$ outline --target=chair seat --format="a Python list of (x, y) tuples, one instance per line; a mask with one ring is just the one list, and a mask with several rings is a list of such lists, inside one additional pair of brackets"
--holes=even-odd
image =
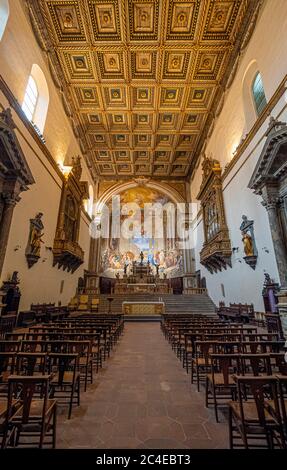
[(224, 385), (224, 381), (222, 373), (214, 373), (214, 375), (211, 374), (207, 374), (207, 378), (212, 384), (214, 381), (215, 385), (222, 386), (224, 386), (225, 385), (226, 387), (235, 386), (235, 382), (234, 379), (233, 374), (230, 374), (228, 378), (229, 378), (229, 383)]
[[(74, 373), (73, 372), (65, 371), (63, 377), (62, 385), (71, 385), (73, 382)], [(50, 384), (55, 385), (59, 383), (59, 373), (56, 373), (53, 377)], [(79, 373), (76, 373), (75, 375), (75, 379), (76, 381), (79, 376)]]
[(85, 366), (93, 361), (91, 359), (90, 357), (87, 361), (87, 357), (80, 357), (79, 364), (81, 366)]
[[(258, 423), (258, 414), (256, 404), (253, 402), (245, 402), (247, 403), (243, 403), (243, 408), (245, 421), (251, 423)], [(233, 412), (235, 416), (239, 419), (241, 419), (240, 408), (240, 407), (239, 403), (235, 402), (229, 402), (229, 405)], [(265, 417), (267, 422), (274, 422), (273, 418), (272, 417), (266, 408), (265, 409)], [(271, 406), (275, 404), (271, 401), (269, 403), (269, 401), (265, 403)]]
[[(35, 419), (42, 419), (43, 404), (43, 400), (39, 399), (41, 400), (32, 400), (31, 405), (30, 414), (30, 418)], [(47, 402), (46, 417), (47, 417), (52, 413), (53, 409), (56, 404), (56, 400), (52, 399), (48, 399)], [(23, 418), (22, 417), (23, 406), (21, 405), (15, 413), (12, 418), (12, 422)]]
[(208, 359), (202, 358), (194, 358), (193, 360), (199, 365), (206, 365), (210, 366), (211, 364), (211, 362), (209, 358)]

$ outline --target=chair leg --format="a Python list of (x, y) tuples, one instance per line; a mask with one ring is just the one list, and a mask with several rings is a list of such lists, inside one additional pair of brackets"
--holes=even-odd
[(70, 400), (69, 406), (68, 419), (72, 418), (71, 417), (73, 403), (74, 393), (74, 383), (72, 386)]
[(86, 393), (87, 388), (88, 374), (88, 372), (89, 364), (86, 364), (85, 370), (86, 368), (85, 375), (85, 381), (84, 390)]
[(213, 385), (212, 389), (213, 389), (214, 402), (215, 416), (217, 424), (219, 422), (218, 415), (217, 403), (216, 392), (216, 388), (214, 384)]
[(232, 421), (233, 423), (232, 416), (232, 411), (230, 406), (229, 409), (229, 440), (229, 448), (232, 449), (233, 449), (233, 432)]
[(78, 390), (77, 397), (77, 403), (79, 407), (80, 405), (80, 378), (79, 376), (78, 383), (78, 388), (77, 392)]
[(197, 382), (197, 390), (199, 393), (200, 389), (200, 380), (199, 371), (199, 367), (197, 364), (196, 366)]
[(54, 408), (53, 423), (53, 431), (52, 444), (52, 448), (55, 449), (56, 447), (56, 441), (57, 433), (56, 435), (57, 418), (57, 405), (56, 403)]
[(205, 394), (205, 405), (207, 409), (209, 406), (209, 396), (208, 398), (209, 390), (209, 382), (207, 377), (206, 379)]

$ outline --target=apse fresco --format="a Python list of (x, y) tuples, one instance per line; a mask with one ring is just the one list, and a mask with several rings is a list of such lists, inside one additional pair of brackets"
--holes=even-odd
[(135, 187), (125, 191), (120, 194), (121, 202), (122, 204), (131, 203), (136, 203), (142, 209), (144, 208), (144, 204), (149, 203), (156, 204), (154, 203), (159, 203), (163, 205), (170, 201), (166, 195), (160, 194), (157, 190), (146, 187)]
[[(167, 239), (155, 239), (147, 238), (143, 235), (137, 238), (126, 239), (122, 237), (117, 239), (111, 238), (108, 240), (102, 240), (101, 261), (101, 276), (106, 277), (115, 278), (118, 272), (122, 278), (126, 266), (127, 275), (131, 274), (132, 261), (140, 261), (140, 253), (143, 252), (144, 256), (144, 263), (149, 263), (156, 275), (156, 265), (159, 265), (159, 273), (162, 278), (165, 274), (168, 278), (181, 276), (183, 274), (182, 257), (182, 253), (176, 246), (176, 241)], [(145, 203), (159, 203), (163, 205), (170, 202), (169, 198), (155, 190), (145, 187), (138, 187), (127, 190), (120, 194), (121, 204), (132, 203), (137, 203), (142, 210)]]

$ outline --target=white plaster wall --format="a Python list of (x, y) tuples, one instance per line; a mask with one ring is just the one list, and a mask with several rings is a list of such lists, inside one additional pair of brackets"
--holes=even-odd
[[(198, 227), (196, 251), (196, 269), (200, 269), (202, 276), (206, 277), (208, 290), (213, 300), (217, 303), (222, 300), (221, 283), (225, 288), (225, 302), (253, 302), (258, 310), (263, 310), (263, 302), (261, 294), (264, 278), (264, 270), (278, 281), (278, 273), (266, 210), (261, 204), (261, 199), (247, 188), (250, 179), (263, 147), (266, 137), (264, 137), (268, 124), (267, 120), (247, 148), (240, 159), (223, 182), (225, 209), (232, 247), (239, 247), (239, 252), (234, 254), (232, 258), (233, 267), (219, 273), (211, 275), (199, 262), (199, 255), (203, 242), (203, 229), (201, 220)], [(270, 99), (287, 73), (287, 58), (286, 54), (287, 38), (287, 2), (283, 0), (266, 0), (265, 4), (250, 42), (242, 58), (234, 81), (230, 89), (226, 93), (224, 106), (206, 146), (206, 155), (215, 158), (220, 161), (222, 168), (231, 161), (233, 152), (241, 140), (251, 128), (246, 123), (246, 117), (244, 112), (243, 85), (245, 72), (252, 61), (256, 60), (263, 79), (267, 100)], [(255, 233), (258, 251), (258, 261), (255, 272), (243, 261), (244, 253), (240, 230), (241, 218), (244, 213), (255, 222)], [(199, 165), (191, 182), (191, 189), (192, 201), (196, 200), (202, 179), (201, 165)], [(277, 104), (271, 114), (287, 123), (286, 100), (286, 94)]]
[[(83, 270), (88, 268), (88, 261), (90, 240), (88, 227), (89, 221), (83, 211), (81, 218), (79, 243), (85, 252), (85, 262), (76, 272), (72, 274), (52, 266), (52, 252), (46, 247), (52, 247), (56, 228), (61, 192), (61, 180), (41, 150), (26, 129), (24, 124), (13, 111), (13, 118), (17, 126), (16, 133), (36, 183), (30, 187), (29, 191), (21, 193), (21, 200), (17, 205), (14, 212), (1, 280), (7, 279), (14, 270), (18, 270), (21, 281), (20, 285), (22, 294), (20, 310), (29, 309), (32, 302), (61, 302), (65, 305), (74, 294), (79, 276), (83, 276)], [(68, 164), (73, 156), (81, 155), (78, 143), (72, 131), (70, 123), (64, 111), (58, 91), (55, 87), (50, 75), (46, 60), (35, 39), (29, 23), (24, 13), (20, 0), (10, 0), (10, 15), (5, 33), (0, 44), (0, 73), (21, 105), (33, 63), (38, 64), (44, 72), (49, 90), (50, 100), (46, 123), (43, 134), (46, 140), (46, 145), (55, 161)], [(29, 231), (29, 219), (35, 217), (36, 213), (43, 212), (44, 234), (40, 261), (28, 270), (25, 254)], [(82, 180), (93, 185), (92, 179), (82, 157)], [(0, 108), (6, 108), (10, 105), (0, 91)], [(61, 281), (65, 281), (62, 294), (60, 294)]]

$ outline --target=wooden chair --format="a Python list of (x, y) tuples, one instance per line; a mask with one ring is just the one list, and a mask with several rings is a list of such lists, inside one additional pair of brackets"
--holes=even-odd
[(88, 378), (90, 381), (90, 383), (93, 383), (93, 364), (91, 352), (92, 345), (90, 341), (84, 340), (78, 341), (69, 341), (65, 342), (67, 349), (68, 354), (77, 354), (79, 357), (79, 364), (80, 378), (84, 383), (84, 389), (86, 392), (87, 388)]
[[(229, 403), (229, 426), (230, 448), (239, 447), (244, 447), (248, 449), (252, 440), (254, 447), (266, 447), (270, 449), (274, 448), (276, 442), (279, 447), (286, 447), (284, 438), (283, 427), (280, 412), (278, 394), (277, 378), (273, 376), (252, 377), (240, 376), (235, 376), (234, 379), (237, 385), (237, 397), (238, 401)], [(246, 390), (247, 388), (252, 399), (247, 399)], [(270, 404), (272, 407), (272, 414), (270, 411)]]
[(71, 419), (72, 408), (75, 403), (79, 406), (80, 404), (80, 384), (79, 361), (79, 354), (51, 353), (49, 355), (49, 373), (52, 374), (50, 397), (57, 397), (57, 402), (60, 404), (64, 404), (69, 403), (68, 419)]
[(211, 360), (211, 373), (207, 374), (206, 378), (205, 401), (206, 406), (208, 409), (211, 400), (214, 406), (216, 421), (217, 423), (219, 421), (218, 417), (218, 413), (219, 399), (222, 405), (222, 400), (226, 407), (228, 403), (227, 400), (234, 399), (236, 391), (236, 386), (233, 378), (235, 373), (240, 373), (240, 359), (238, 355), (230, 354), (211, 354), (210, 358)]
[[(46, 437), (51, 438), (50, 443), (54, 449), (56, 446), (56, 415), (57, 411), (56, 400), (49, 399), (49, 376), (17, 376), (11, 375), (8, 380), (8, 401), (4, 427), (4, 434), (2, 442), (2, 449), (11, 446), (15, 447), (22, 446), (35, 446), (42, 448)], [(35, 393), (40, 391), (41, 398), (34, 399)], [(20, 401), (15, 412), (15, 398)], [(36, 437), (36, 441), (32, 440)]]
[(242, 375), (249, 375), (257, 377), (263, 375), (272, 375), (271, 365), (271, 361), (270, 354), (266, 353), (261, 354), (240, 354)]
[(211, 369), (211, 363), (210, 354), (217, 352), (218, 343), (215, 341), (196, 341), (195, 346), (195, 355), (191, 359), (191, 383), (193, 383), (194, 375), (195, 373), (197, 380), (197, 390), (200, 391), (200, 381), (206, 381), (206, 375)]

